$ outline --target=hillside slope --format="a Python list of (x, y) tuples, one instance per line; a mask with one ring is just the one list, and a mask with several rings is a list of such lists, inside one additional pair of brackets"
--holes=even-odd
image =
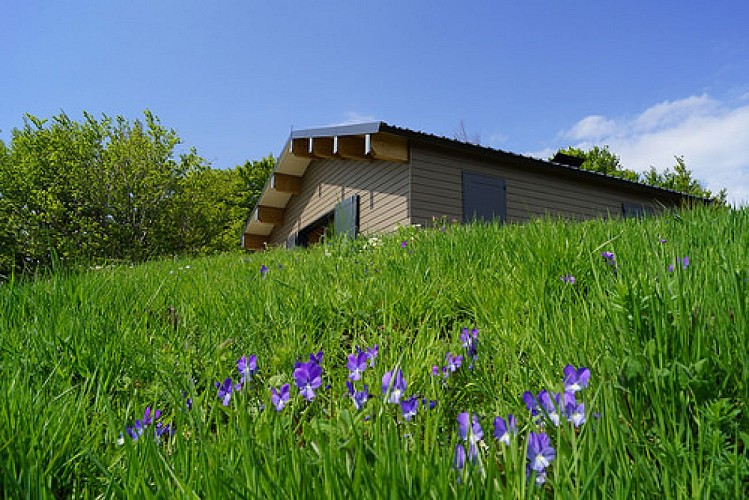
[[(309, 497), (522, 496), (552, 492), (567, 496), (742, 496), (749, 493), (749, 356), (749, 212), (703, 209), (644, 220), (572, 222), (544, 220), (521, 226), (449, 226), (433, 230), (406, 228), (381, 239), (336, 240), (314, 249), (155, 262), (135, 267), (115, 267), (0, 286), (0, 487), (7, 497), (80, 495), (220, 497), (233, 496)], [(542, 400), (539, 391), (566, 392), (564, 367), (590, 368), (590, 384), (575, 393), (575, 404), (584, 403), (584, 423), (573, 421), (563, 401), (532, 416), (523, 393)], [(547, 436), (555, 457), (526, 477), (535, 464), (526, 444), (540, 434)], [(493, 436), (495, 417), (516, 416), (518, 431), (501, 442)], [(237, 360), (256, 354), (258, 369), (248, 369), (240, 389)], [(279, 412), (271, 393), (290, 383), (290, 399)], [(391, 403), (399, 368), (407, 385), (398, 403)], [(366, 364), (353, 379), (347, 366), (350, 355)], [(368, 389), (368, 402), (350, 397), (347, 380), (358, 394)]]

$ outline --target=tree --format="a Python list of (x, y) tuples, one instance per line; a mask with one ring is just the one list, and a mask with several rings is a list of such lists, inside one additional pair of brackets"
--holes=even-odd
[(621, 165), (619, 157), (610, 151), (608, 146), (601, 147), (596, 146), (586, 151), (578, 148), (570, 147), (563, 149), (559, 149), (558, 152), (583, 159), (585, 160), (581, 166), (582, 169), (596, 172), (633, 181), (637, 181), (639, 177), (637, 172), (625, 168)]
[(727, 194), (724, 188), (716, 195), (702, 186), (698, 180), (693, 178), (692, 171), (687, 168), (683, 156), (676, 156), (676, 164), (672, 170), (668, 169), (661, 173), (651, 166), (649, 170), (641, 174), (635, 171), (624, 168), (620, 162), (620, 158), (609, 150), (608, 146), (596, 147), (586, 150), (570, 147), (561, 149), (557, 152), (577, 157), (585, 160), (580, 168), (632, 181), (639, 182), (696, 196), (711, 199), (720, 204), (725, 204)]
[(255, 206), (258, 201), (269, 178), (271, 173), (275, 167), (275, 159), (270, 153), (267, 157), (254, 161), (248, 161), (236, 168), (244, 183), (244, 187), (246, 194), (244, 202), (244, 206), (248, 212)]

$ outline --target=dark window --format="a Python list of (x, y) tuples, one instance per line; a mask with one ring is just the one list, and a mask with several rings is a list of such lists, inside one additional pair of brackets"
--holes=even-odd
[(323, 240), (325, 236), (330, 234), (331, 230), (335, 234), (344, 234), (350, 237), (356, 237), (359, 230), (359, 196), (355, 195), (340, 202), (336, 205), (332, 211), (328, 212), (304, 228), (296, 235), (291, 235), (287, 240), (286, 244), (287, 248), (293, 248), (297, 246), (304, 247), (318, 243)]
[(648, 216), (654, 213), (652, 206), (640, 204), (624, 203), (622, 205), (622, 213), (625, 218), (638, 218)]
[(463, 171), (463, 216), (464, 222), (498, 220), (503, 223), (506, 218), (506, 188), (504, 179), (496, 177), (471, 173)]

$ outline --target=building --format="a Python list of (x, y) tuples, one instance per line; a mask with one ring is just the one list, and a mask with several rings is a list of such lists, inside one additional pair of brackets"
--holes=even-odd
[(318, 241), (327, 230), (354, 235), (386, 233), (401, 225), (419, 224), (429, 226), (434, 219), (463, 222), (497, 219), (503, 222), (518, 223), (547, 215), (583, 220), (598, 217), (638, 216), (700, 199), (684, 194), (580, 169), (574, 158), (559, 156), (547, 161), (393, 126), (380, 122), (294, 131), (284, 147), (274, 171), (245, 227), (242, 246), (253, 251), (269, 245), (304, 246)]

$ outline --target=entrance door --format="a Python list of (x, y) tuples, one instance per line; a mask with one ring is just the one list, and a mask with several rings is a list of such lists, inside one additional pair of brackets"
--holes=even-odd
[(464, 222), (480, 221), (487, 222), (494, 220), (505, 221), (506, 217), (506, 188), (504, 179), (497, 177), (466, 172), (462, 173), (463, 190), (463, 218)]

